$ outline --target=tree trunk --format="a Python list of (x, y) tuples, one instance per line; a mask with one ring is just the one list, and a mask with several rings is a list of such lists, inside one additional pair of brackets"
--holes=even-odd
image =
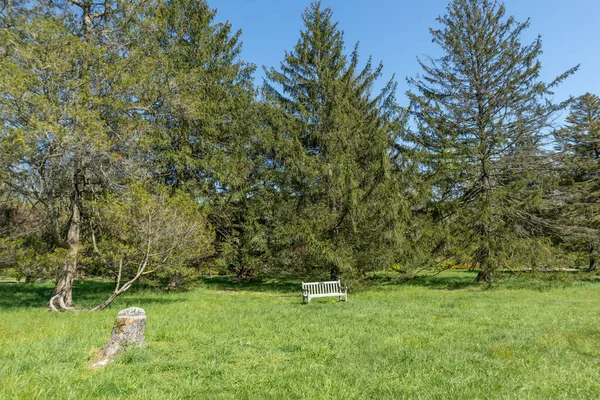
[(66, 241), (67, 247), (67, 255), (64, 263), (58, 275), (51, 302), (57, 301), (61, 308), (73, 307), (72, 294), (72, 289), (77, 270), (80, 242), (80, 236), (81, 216), (78, 201), (74, 201), (72, 214)]
[(492, 271), (487, 268), (485, 268), (480, 270), (475, 280), (479, 283), (491, 283), (493, 280), (493, 275)]
[[(489, 172), (490, 168), (489, 159), (486, 155), (481, 161), (482, 189), (482, 195), (483, 203), (481, 206), (481, 214), (479, 223), (479, 227), (482, 241), (477, 252), (477, 258), (480, 264), (480, 270), (476, 278), (477, 283), (491, 283), (493, 280), (493, 266), (490, 261), (492, 251), (491, 240), (491, 216), (493, 207), (490, 200), (492, 189)], [(480, 130), (483, 134), (484, 130), (484, 125), (481, 125)]]
[(331, 281), (335, 281), (339, 279), (339, 268), (336, 266), (332, 266), (330, 269), (330, 277)]
[(596, 256), (594, 250), (594, 244), (590, 242), (588, 247), (589, 249), (589, 264), (588, 271), (595, 271), (596, 269)]
[(484, 241), (481, 243), (477, 252), (477, 257), (479, 264), (480, 269), (478, 274), (476, 278), (476, 282), (481, 283), (490, 283), (493, 281), (493, 277), (495, 269), (493, 263), (493, 261), (490, 256), (491, 252), (490, 247), (489, 235), (487, 230), (489, 225), (485, 224), (483, 225), (484, 233)]
[(182, 288), (183, 286), (183, 277), (181, 272), (177, 272), (172, 275), (167, 287), (168, 290), (178, 290)]

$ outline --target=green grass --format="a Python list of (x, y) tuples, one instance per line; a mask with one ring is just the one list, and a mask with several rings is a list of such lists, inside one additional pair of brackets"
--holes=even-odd
[[(431, 278), (420, 278), (402, 283), (380, 278), (371, 289), (351, 294), (346, 304), (330, 299), (312, 301), (310, 305), (301, 305), (298, 282), (235, 283), (225, 278), (206, 279), (200, 288), (187, 292), (171, 293), (136, 290), (118, 299), (110, 310), (94, 313), (49, 313), (42, 308), (50, 293), (50, 285), (0, 283), (0, 399), (76, 399), (95, 398), (118, 399), (349, 399), (430, 398), (447, 399), (600, 398), (600, 284), (597, 280), (548, 276), (535, 278), (509, 277), (492, 287), (473, 286), (473, 274), (466, 272), (450, 272)], [(105, 345), (117, 310), (130, 306), (141, 306), (148, 312), (147, 348), (128, 350), (112, 363), (96, 371), (89, 367), (95, 351)], [(75, 296), (82, 304), (93, 304), (110, 292), (110, 284), (88, 282), (77, 285)]]

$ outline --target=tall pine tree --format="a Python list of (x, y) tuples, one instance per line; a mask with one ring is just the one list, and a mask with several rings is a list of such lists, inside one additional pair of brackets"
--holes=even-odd
[(494, 0), (452, 0), (444, 16), (437, 18), (442, 28), (430, 30), (434, 41), (443, 51), (442, 57), (426, 62), (419, 60), (424, 75), (408, 80), (413, 89), (409, 92), (416, 128), (405, 138), (416, 145), (422, 156), (422, 171), (431, 191), (427, 208), (439, 229), (434, 251), (440, 259), (449, 257), (456, 262), (480, 263), (479, 282), (491, 282), (495, 270), (513, 263), (519, 265), (517, 254), (530, 254), (523, 247), (530, 243), (530, 249), (537, 248), (536, 214), (543, 190), (536, 176), (540, 168), (541, 146), (553, 115), (566, 104), (552, 104), (551, 89), (576, 70), (570, 70), (548, 85), (540, 80), (541, 65), (538, 58), (542, 50), (540, 37), (529, 44), (522, 44), (522, 33), (529, 27), (529, 22), (518, 22), (512, 17), (507, 17), (504, 5)]
[(596, 270), (596, 258), (600, 241), (600, 99), (594, 94), (587, 93), (576, 99), (572, 105), (564, 127), (555, 132), (555, 136), (560, 163), (560, 200), (557, 204), (559, 208), (559, 225), (564, 236), (574, 243), (579, 250), (585, 250), (588, 254), (588, 271)]
[(261, 105), (255, 101), (252, 75), (255, 67), (241, 59), (241, 31), (233, 30), (231, 24), (215, 22), (216, 10), (211, 9), (206, 1), (188, 0), (156, 0), (154, 6), (144, 9), (132, 30), (131, 35), (136, 57), (145, 59), (136, 84), (136, 90), (144, 95), (138, 99), (145, 117), (152, 121), (152, 128), (149, 138), (151, 149), (148, 159), (153, 181), (188, 191), (209, 207), (209, 218), (217, 233), (216, 244), (218, 259), (209, 261), (219, 268), (229, 267), (237, 272), (251, 270), (242, 260), (246, 260), (251, 247), (239, 237), (255, 237), (247, 232), (254, 231), (253, 210), (251, 205), (260, 186), (257, 176), (262, 157), (257, 147), (261, 141)]
[(357, 45), (350, 57), (345, 55), (343, 33), (333, 19), (332, 11), (317, 2), (308, 7), (303, 16), (305, 27), (293, 51), (286, 54), (279, 70), (268, 69), (264, 92), (267, 103), (274, 108), (270, 122), (275, 135), (274, 184), (280, 196), (280, 202), (272, 245), (277, 249), (278, 261), (288, 268), (301, 267), (304, 273), (329, 272), (331, 279), (363, 272), (392, 263), (391, 254), (398, 238), (396, 196), (391, 175), (390, 151), (396, 140), (396, 111), (394, 101), (395, 83), (391, 80), (378, 95), (372, 96), (373, 83), (381, 76), (382, 64), (373, 69), (370, 59), (364, 68), (359, 68)]

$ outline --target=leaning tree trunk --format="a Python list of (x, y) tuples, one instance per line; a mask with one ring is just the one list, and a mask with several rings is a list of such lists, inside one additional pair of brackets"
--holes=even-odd
[(80, 242), (80, 235), (81, 217), (78, 203), (76, 200), (73, 205), (73, 209), (66, 242), (67, 248), (67, 254), (63, 265), (59, 272), (56, 283), (50, 303), (50, 307), (54, 309), (56, 305), (63, 309), (73, 308), (72, 294), (73, 282), (75, 278), (77, 270)]

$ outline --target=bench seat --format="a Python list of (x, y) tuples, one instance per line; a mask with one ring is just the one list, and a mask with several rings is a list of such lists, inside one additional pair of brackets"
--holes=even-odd
[(315, 282), (302, 282), (302, 291), (303, 301), (309, 303), (312, 298), (333, 297), (339, 297), (339, 301), (347, 301), (347, 287), (342, 287), (340, 280), (335, 281)]

